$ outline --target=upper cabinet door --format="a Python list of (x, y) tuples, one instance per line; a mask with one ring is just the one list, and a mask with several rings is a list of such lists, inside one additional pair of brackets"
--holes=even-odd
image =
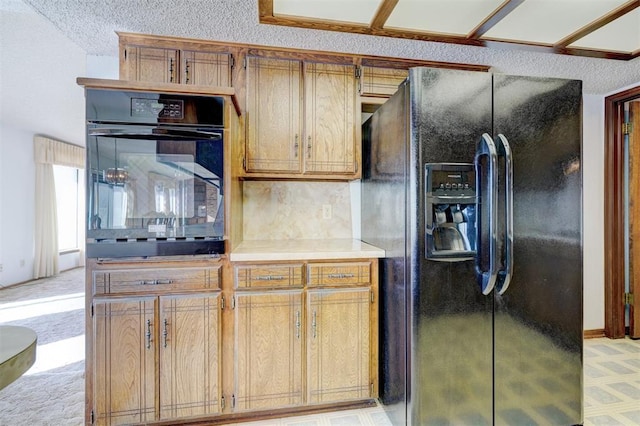
[(304, 63), (305, 109), (305, 137), (304, 142), (305, 174), (355, 174), (357, 170), (356, 162), (358, 150), (356, 104), (357, 106), (355, 67), (351, 65), (330, 64), (322, 63)]
[(127, 71), (127, 77), (129, 80), (164, 83), (179, 83), (179, 62), (178, 64), (179, 51), (175, 49), (156, 48), (137, 46), (127, 46), (125, 56), (125, 67)]
[(231, 54), (227, 53), (217, 53), (201, 51), (181, 50), (181, 83), (187, 84), (211, 86), (226, 87), (231, 87)]
[(300, 173), (302, 152), (301, 105), (301, 61), (247, 57), (247, 132), (245, 168), (247, 172), (292, 173)]

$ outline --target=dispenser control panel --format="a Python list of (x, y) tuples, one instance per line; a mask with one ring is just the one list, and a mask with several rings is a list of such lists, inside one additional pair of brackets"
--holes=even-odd
[(476, 193), (475, 168), (473, 164), (461, 163), (427, 163), (425, 167), (425, 257), (432, 260), (447, 261), (463, 261), (475, 258), (476, 250)]
[[(431, 164), (428, 170), (430, 179), (430, 190), (433, 195), (468, 196), (475, 196), (475, 171), (472, 165), (463, 164), (465, 166), (471, 166), (471, 170), (466, 170), (466, 167), (453, 167), (462, 165), (449, 165), (455, 170), (445, 170), (433, 168), (434, 164)], [(446, 164), (438, 164), (438, 166), (446, 166)]]

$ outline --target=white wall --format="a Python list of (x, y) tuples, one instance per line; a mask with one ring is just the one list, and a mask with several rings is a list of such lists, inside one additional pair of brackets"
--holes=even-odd
[(604, 97), (599, 95), (583, 95), (583, 154), (582, 158), (583, 178), (583, 229), (584, 313), (584, 330), (604, 329), (604, 181)]
[(65, 37), (50, 23), (19, 2), (4, 0), (0, 20), (0, 179), (0, 263), (2, 267), (0, 274), (0, 287), (32, 279), (34, 228), (34, 197), (35, 167), (33, 159), (33, 135), (40, 134), (84, 146), (84, 90), (76, 84), (76, 78), (85, 74), (86, 55), (80, 48)]

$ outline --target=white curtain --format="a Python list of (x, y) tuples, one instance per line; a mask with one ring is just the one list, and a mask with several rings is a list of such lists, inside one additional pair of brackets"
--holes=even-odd
[[(85, 159), (85, 148), (41, 136), (34, 136), (34, 151), (36, 170), (35, 193), (35, 247), (33, 276), (37, 278), (51, 276), (58, 273), (58, 247), (57, 216), (56, 196), (53, 169), (54, 164), (84, 169)], [(84, 258), (83, 252), (80, 258)]]

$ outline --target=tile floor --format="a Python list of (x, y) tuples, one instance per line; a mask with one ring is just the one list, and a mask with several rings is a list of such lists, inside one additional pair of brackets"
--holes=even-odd
[(640, 425), (640, 340), (620, 339), (612, 340), (604, 339), (585, 339), (584, 350), (584, 407), (585, 425)]

